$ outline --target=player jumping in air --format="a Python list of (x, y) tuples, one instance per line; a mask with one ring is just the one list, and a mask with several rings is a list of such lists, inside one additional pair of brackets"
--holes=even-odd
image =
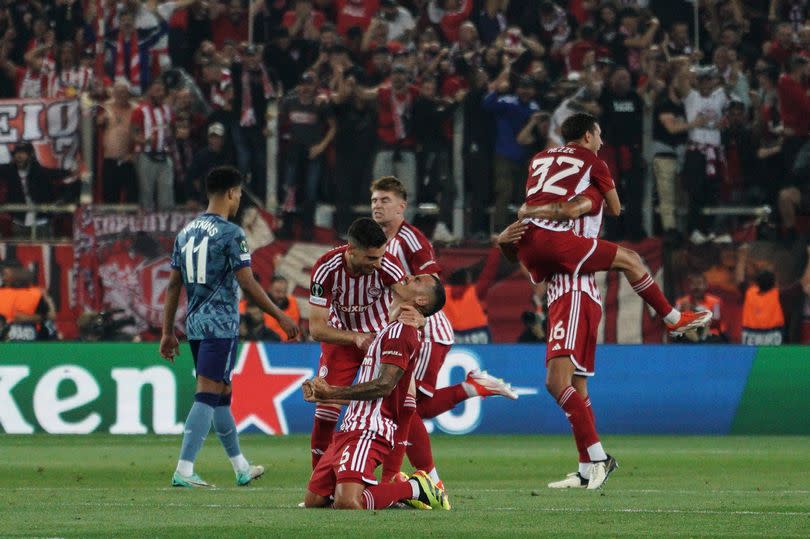
[(304, 400), (321, 403), (350, 401), (340, 430), (315, 468), (309, 482), (304, 504), (308, 508), (333, 506), (338, 509), (383, 509), (402, 501), (413, 500), (424, 508), (449, 509), (449, 504), (442, 489), (423, 471), (418, 471), (406, 481), (377, 484), (374, 472), (394, 446), (396, 433), (400, 427), (405, 407), (415, 407), (413, 375), (421, 345), (421, 330), (396, 320), (402, 310), (417, 310), (426, 318), (441, 310), (445, 300), (444, 289), (438, 278), (429, 274), (405, 278), (404, 284), (395, 290), (389, 313), (391, 321), (380, 330), (366, 353), (355, 384), (345, 387), (331, 385), (322, 376), (303, 383)]
[(299, 331), (296, 323), (282, 312), (269, 298), (254, 277), (250, 267), (251, 260), (243, 229), (227, 220), (235, 216), (240, 204), (242, 175), (233, 167), (217, 167), (208, 174), (205, 185), (209, 201), (207, 211), (182, 228), (175, 241), (171, 262), (172, 270), (167, 291), (160, 354), (172, 363), (179, 352), (179, 343), (174, 331), (175, 319), (181, 288), (185, 286), (188, 298), (186, 332), (193, 356), (196, 373), (195, 401), (187, 417), (179, 460), (171, 484), (178, 487), (212, 487), (194, 472), (194, 462), (212, 424), (233, 466), (237, 485), (246, 485), (265, 472), (261, 465), (250, 465), (241, 452), (236, 426), (230, 407), (232, 395), (230, 378), (236, 356), (239, 329), (238, 286), (264, 311), (277, 319), (288, 336), (293, 339)]
[[(403, 417), (397, 433), (397, 443), (394, 449), (383, 462), (382, 482), (388, 482), (399, 472), (406, 449), (409, 460), (414, 468), (426, 471), (439, 486), (444, 487), (435, 468), (429, 436), (422, 419), (432, 418), (451, 409), (459, 403), (469, 398), (501, 395), (513, 399), (518, 398), (509, 384), (484, 372), (470, 371), (463, 383), (435, 390), (437, 375), (453, 343), (453, 328), (442, 310), (427, 319), (415, 371), (417, 407), (412, 422), (408, 416)], [(372, 217), (383, 229), (388, 239), (386, 250), (397, 258), (408, 275), (439, 275), (441, 271), (432, 246), (423, 233), (404, 219), (404, 214), (407, 204), (407, 192), (403, 184), (395, 177), (387, 176), (376, 180), (371, 187), (371, 203)], [(409, 408), (405, 414), (409, 414), (414, 410)]]
[(547, 353), (547, 389), (564, 411), (572, 426), (580, 458), (579, 471), (549, 486), (553, 488), (583, 487), (599, 489), (617, 465), (616, 460), (606, 454), (596, 432), (593, 413), (587, 390), (587, 377), (593, 375), (596, 338), (601, 311), (601, 298), (592, 273), (612, 269), (622, 271), (637, 293), (661, 315), (669, 330), (678, 333), (710, 323), (710, 313), (678, 312), (670, 305), (648, 273), (637, 253), (598, 239), (602, 222), (603, 198), (610, 214), (618, 216), (620, 205), (613, 181), (604, 163), (595, 156), (601, 146), (600, 128), (595, 118), (586, 114), (576, 114), (563, 123), (562, 132), (567, 145), (540, 152), (532, 161), (527, 186), (527, 199), (519, 214), (519, 221), (511, 225), (500, 235), (499, 244), (507, 257), (520, 260), (528, 269), (534, 281), (548, 280), (549, 322)]
[[(518, 260), (527, 268), (534, 282), (544, 281), (552, 274), (580, 275), (610, 270), (621, 271), (634, 290), (662, 319), (670, 332), (678, 334), (711, 323), (711, 313), (686, 311), (681, 313), (670, 304), (648, 272), (641, 258), (636, 252), (611, 242), (583, 235), (573, 215), (564, 215), (564, 221), (529, 216), (521, 221), (528, 225), (517, 243), (502, 247), (507, 257)], [(604, 198), (608, 215), (619, 216), (621, 206), (614, 182), (605, 163), (596, 156), (602, 144), (600, 127), (595, 117), (585, 113), (576, 113), (563, 122), (561, 132), (567, 145), (548, 149), (537, 154), (531, 161), (526, 187), (526, 207), (553, 204), (552, 209), (562, 212), (560, 206), (593, 185)]]
[[(596, 430), (593, 410), (587, 387), (588, 379), (595, 374), (595, 355), (599, 324), (602, 314), (601, 297), (594, 273), (586, 274), (555, 274), (549, 277), (547, 290), (548, 314), (548, 339), (546, 351), (546, 389), (557, 401), (571, 424), (579, 457), (578, 470), (566, 476), (563, 480), (549, 483), (549, 488), (600, 488), (618, 465), (615, 459), (604, 451)], [(597, 237), (601, 228), (603, 213), (603, 199), (598, 190), (591, 186), (571, 201), (559, 204), (520, 208), (519, 217), (529, 216), (558, 220), (569, 217), (576, 219), (575, 228), (586, 237)], [(499, 243), (508, 244), (519, 239), (528, 225), (518, 222), (509, 226), (499, 237)]]

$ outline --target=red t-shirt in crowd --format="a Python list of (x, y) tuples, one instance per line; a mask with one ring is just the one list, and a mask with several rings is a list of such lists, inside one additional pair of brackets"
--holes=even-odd
[(778, 80), (777, 91), (779, 102), (780, 114), (785, 128), (793, 131), (792, 135), (805, 137), (810, 136), (810, 95), (808, 95), (808, 86), (804, 85), (787, 74), (782, 74)]
[(341, 35), (345, 36), (348, 30), (355, 26), (361, 27), (365, 31), (368, 27), (373, 16), (379, 9), (380, 0), (337, 0), (337, 32)]
[[(313, 10), (310, 15), (310, 19), (314, 27), (319, 30), (325, 21), (325, 16), (322, 11)], [(284, 15), (282, 21), (282, 26), (288, 29), (292, 27), (296, 20), (296, 12), (293, 10), (289, 10)]]
[(212, 39), (218, 50), (224, 46), (224, 41), (230, 39), (238, 43), (248, 40), (249, 34), (249, 20), (247, 16), (243, 17), (235, 24), (231, 18), (223, 14), (212, 20)]

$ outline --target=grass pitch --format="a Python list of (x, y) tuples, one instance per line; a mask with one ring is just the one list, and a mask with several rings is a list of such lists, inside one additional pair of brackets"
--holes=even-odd
[(650, 536), (807, 536), (810, 532), (810, 437), (606, 437), (605, 444), (621, 463), (602, 493), (582, 490), (552, 491), (544, 485), (576, 469), (572, 438), (555, 436), (435, 437), (434, 446), (438, 465), (453, 504), (452, 512), (399, 510), (363, 512), (298, 509), (309, 474), (308, 437), (269, 438), (262, 436), (244, 436), (241, 443), (246, 457), (269, 468), (265, 477), (246, 488), (234, 487), (232, 469), (212, 432), (198, 460), (196, 471), (221, 488), (212, 491), (172, 489), (169, 484), (180, 444), (180, 437), (134, 436), (0, 436), (0, 536), (79, 537), (414, 537), (418, 536), (463, 537), (573, 535)]

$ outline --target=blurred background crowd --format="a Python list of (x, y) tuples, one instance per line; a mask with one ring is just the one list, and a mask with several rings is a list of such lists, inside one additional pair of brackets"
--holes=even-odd
[[(806, 0), (375, 0), (147, 0), (0, 0), (0, 99), (82, 96), (94, 106), (93, 183), (83, 202), (135, 204), (146, 210), (198, 209), (206, 204), (202, 180), (213, 165), (234, 164), (248, 176), (249, 203), (268, 213), (279, 238), (308, 239), (321, 227), (342, 232), (356, 215), (367, 212), (369, 180), (392, 173), (408, 186), (411, 217), (439, 244), (482, 244), (514, 219), (515, 206), (522, 201), (528, 158), (545, 147), (561, 144), (559, 126), (572, 112), (589, 111), (600, 118), (605, 144), (599, 154), (610, 166), (624, 204), (624, 215), (607, 221), (604, 233), (608, 239), (636, 242), (651, 237), (664, 239), (668, 293), (693, 307), (710, 287), (737, 289), (741, 306), (754, 286), (759, 297), (775, 289), (783, 315), (781, 335), (791, 343), (801, 339), (803, 324), (810, 327), (810, 276), (805, 272), (810, 211), (810, 4)], [(0, 204), (31, 204), (78, 201), (80, 190), (74, 174), (37, 165), (30, 145), (10, 147), (10, 164), (0, 166)], [(6, 212), (3, 235), (24, 234), (43, 214)], [(752, 248), (738, 246), (755, 239)]]

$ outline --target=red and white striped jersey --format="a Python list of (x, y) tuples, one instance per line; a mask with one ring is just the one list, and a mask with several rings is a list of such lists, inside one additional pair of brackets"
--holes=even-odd
[[(592, 185), (603, 195), (616, 187), (606, 164), (591, 151), (577, 144), (572, 143), (565, 146), (547, 149), (535, 155), (530, 162), (526, 187), (526, 205), (538, 206), (561, 201), (569, 201)], [(528, 219), (524, 221), (539, 227), (555, 231), (567, 231), (575, 228), (575, 220), (559, 221), (540, 219)]]
[(82, 66), (77, 66), (73, 68), (64, 70), (60, 73), (53, 71), (49, 73), (48, 90), (48, 97), (74, 97), (79, 94), (89, 90), (94, 77), (93, 71), (89, 68)]
[(355, 380), (356, 385), (376, 379), (379, 375), (382, 364), (391, 364), (405, 370), (397, 385), (388, 396), (369, 401), (351, 401), (341, 426), (342, 432), (359, 431), (371, 431), (385, 438), (394, 447), (394, 436), (412, 377), (417, 354), (421, 345), (419, 331), (415, 328), (397, 321), (384, 328), (377, 336), (369, 348)]
[(224, 92), (228, 85), (233, 84), (231, 73), (229, 69), (222, 69), (220, 73), (219, 80), (211, 85), (209, 97), (211, 105), (217, 108), (222, 108), (227, 104)]
[[(404, 220), (397, 233), (388, 242), (386, 250), (398, 259), (408, 275), (441, 274), (441, 268), (437, 262), (433, 248), (430, 242), (420, 230)], [(443, 311), (440, 311), (427, 319), (425, 327), (425, 341), (436, 342), (441, 344), (452, 345), (454, 341), (454, 336), (452, 326)]]
[[(557, 273), (548, 278), (547, 297), (549, 306), (556, 300), (566, 294), (575, 291), (582, 291), (592, 298), (595, 302), (601, 305), (601, 295), (596, 281), (595, 274), (565, 274)], [(591, 186), (582, 194), (591, 199), (593, 204), (591, 212), (573, 220), (573, 232), (580, 236), (588, 238), (598, 238), (602, 227), (603, 211), (603, 198), (600, 193), (595, 187)]]
[(145, 138), (144, 144), (135, 150), (149, 154), (153, 153), (164, 154), (170, 151), (171, 128), (172, 118), (171, 108), (166, 104), (158, 106), (154, 106), (148, 101), (142, 101), (134, 110), (132, 114), (131, 122), (140, 128)]
[(405, 271), (394, 256), (386, 252), (380, 268), (375, 270), (371, 275), (351, 275), (344, 256), (348, 246), (343, 246), (329, 251), (316, 262), (312, 269), (309, 304), (330, 309), (329, 325), (334, 328), (366, 333), (377, 333), (388, 325), (389, 306), (393, 298), (391, 287), (404, 279)]

